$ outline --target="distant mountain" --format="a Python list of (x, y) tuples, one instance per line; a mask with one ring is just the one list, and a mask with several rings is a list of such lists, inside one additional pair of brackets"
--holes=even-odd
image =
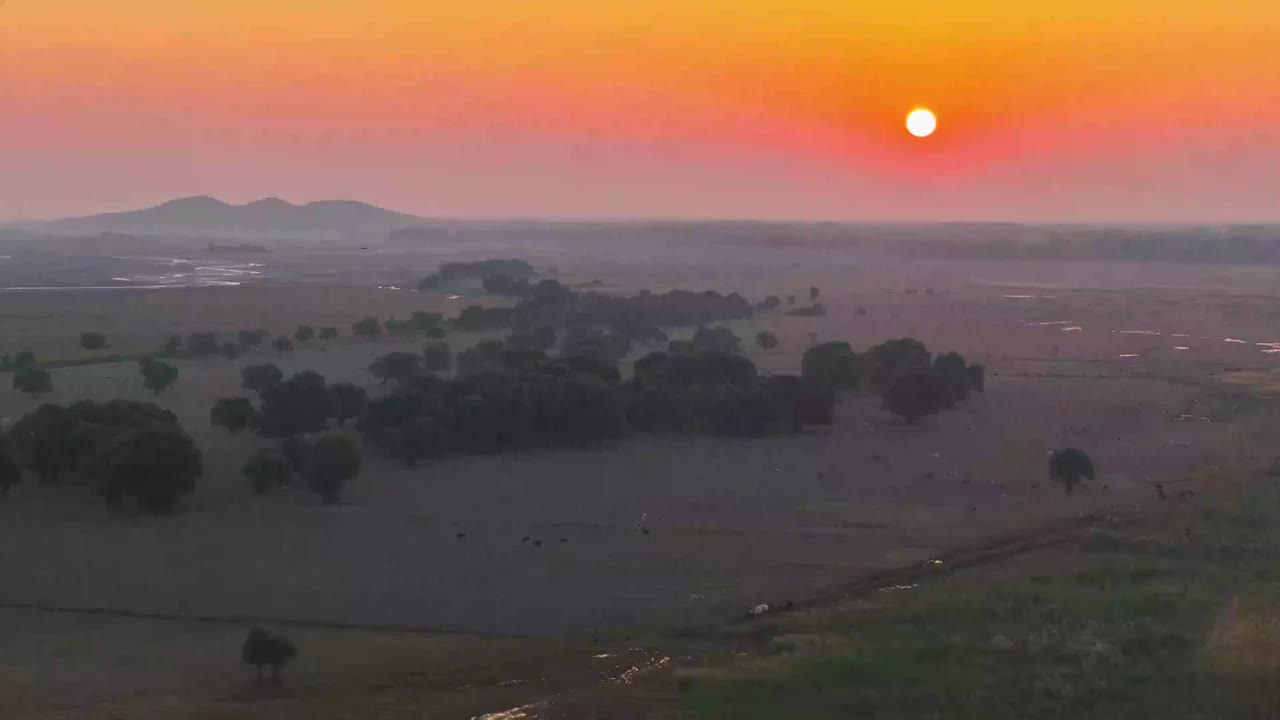
[(392, 230), (425, 222), (422, 218), (388, 210), (364, 203), (344, 200), (310, 202), (304, 205), (296, 205), (277, 198), (268, 198), (242, 205), (232, 205), (211, 197), (201, 196), (174, 200), (146, 209), (56, 220), (45, 224), (45, 228), (62, 231), (89, 233), (115, 232), (154, 235), (234, 237), (283, 237), (317, 235), (380, 235)]

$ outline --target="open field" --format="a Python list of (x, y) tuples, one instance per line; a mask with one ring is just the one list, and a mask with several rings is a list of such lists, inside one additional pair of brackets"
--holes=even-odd
[[(1268, 353), (1280, 300), (1231, 285), (1232, 273), (1218, 267), (1204, 277), (1131, 276), (1131, 289), (1117, 288), (1115, 265), (1042, 287), (1033, 267), (1019, 286), (997, 265), (909, 263), (895, 270), (802, 260), (801, 268), (773, 264), (772, 257), (739, 260), (724, 267), (636, 268), (558, 257), (565, 278), (601, 277), (608, 291), (645, 287), (738, 290), (752, 300), (819, 287), (830, 316), (792, 319), (773, 312), (734, 325), (744, 340), (767, 328), (782, 340), (778, 351), (749, 354), (763, 370), (794, 371), (813, 340), (846, 339), (859, 349), (891, 337), (909, 336), (989, 365), (987, 391), (953, 411), (908, 428), (868, 398), (849, 398), (830, 432), (752, 440), (636, 436), (600, 449), (444, 459), (409, 470), (371, 449), (342, 506), (325, 507), (300, 491), (255, 497), (239, 467), (264, 440), (210, 428), (207, 412), (215, 398), (239, 394), (239, 367), (269, 357), (288, 373), (304, 369), (378, 388), (364, 367), (389, 349), (420, 349), (422, 340), (314, 342), (291, 353), (178, 362), (182, 377), (155, 401), (175, 412), (205, 451), (206, 473), (182, 512), (166, 519), (113, 514), (82, 490), (24, 485), (0, 502), (0, 604), (112, 610), (184, 618), (260, 618), (366, 629), (298, 629), (305, 658), (290, 677), (292, 713), (311, 700), (351, 692), (367, 703), (372, 684), (413, 685), (411, 666), (437, 677), (459, 667), (490, 675), (501, 657), (583, 658), (578, 636), (716, 623), (760, 602), (798, 601), (872, 570), (916, 563), (989, 537), (1088, 514), (1161, 512), (1152, 484), (1162, 481), (1172, 493), (1212, 494), (1267, 469), (1271, 461), (1269, 383), (1280, 356)], [(0, 611), (0, 684), (16, 702), (141, 702), (138, 717), (170, 717), (152, 704), (155, 697), (241, 703), (247, 676), (234, 660), (243, 625), (12, 611)], [(102, 329), (119, 352), (146, 351), (174, 332), (262, 327), (285, 333), (300, 323), (346, 325), (365, 315), (388, 317), (496, 298), (445, 299), (433, 294), (310, 284), (129, 292), (4, 295), (0, 310), (4, 351), (31, 348), (44, 358), (84, 358), (75, 341), (82, 330)], [(120, 397), (149, 400), (132, 362), (55, 369), (52, 402)], [(1084, 446), (1099, 464), (1102, 477), (1069, 499), (1043, 476), (1047, 448)], [(537, 695), (491, 682), (480, 703), (441, 680), (417, 698), (456, 699), (457, 716)], [(7, 389), (0, 389), (0, 417), (15, 418), (38, 404)], [(334, 670), (337, 655), (377, 656), (385, 651), (391, 660)], [(369, 632), (376, 629), (461, 632), (461, 637)], [(256, 717), (254, 703), (208, 717)], [(647, 512), (654, 534), (644, 538), (632, 524)], [(455, 335), (455, 351), (481, 336)], [(524, 535), (544, 540), (541, 549), (520, 542)]]

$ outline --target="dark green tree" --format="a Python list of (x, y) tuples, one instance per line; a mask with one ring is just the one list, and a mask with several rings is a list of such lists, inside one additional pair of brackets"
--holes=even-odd
[(62, 475), (76, 466), (81, 452), (76, 434), (77, 420), (67, 409), (56, 405), (44, 404), (18, 420), (7, 435), (9, 445), (20, 465), (33, 471), (42, 483), (56, 482)]
[(241, 369), (242, 386), (246, 389), (260, 394), (265, 390), (283, 381), (283, 373), (274, 363), (249, 364)]
[(240, 345), (228, 340), (223, 342), (220, 347), (220, 351), (223, 357), (229, 360), (234, 360), (238, 358), (240, 354)]
[(265, 340), (268, 334), (265, 330), (257, 329), (246, 329), (237, 332), (237, 343), (244, 349), (259, 348)]
[(331, 414), (331, 400), (323, 377), (313, 371), (303, 371), (283, 382), (269, 387), (261, 393), (259, 432), (268, 437), (284, 437), (295, 434), (316, 432), (325, 429), (327, 419)]
[(448, 450), (448, 436), (445, 430), (431, 417), (422, 417), (393, 429), (389, 433), (389, 450), (392, 456), (405, 462), (406, 466), (413, 467), (418, 460), (439, 457)]
[(367, 394), (364, 388), (354, 384), (344, 382), (330, 385), (329, 391), (333, 416), (337, 419), (340, 426), (344, 424), (347, 419), (358, 418), (363, 413), (367, 400)]
[(776, 336), (772, 333), (768, 331), (762, 331), (756, 334), (756, 344), (762, 351), (767, 352), (778, 346), (779, 342)]
[(853, 390), (859, 387), (863, 372), (863, 359), (845, 342), (828, 342), (809, 348), (803, 355), (801, 365), (801, 376), (807, 380), (826, 384), (835, 389), (844, 389)]
[(97, 332), (84, 332), (80, 338), (80, 343), (81, 347), (87, 350), (99, 350), (107, 348), (106, 336), (101, 333)]
[(278, 336), (272, 342), (272, 348), (277, 352), (288, 352), (294, 350), (294, 344), (289, 338), (282, 336)]
[(31, 351), (20, 351), (15, 354), (13, 361), (13, 365), (15, 370), (27, 368), (33, 368), (36, 364), (36, 359), (35, 354)]
[(301, 325), (294, 331), (294, 340), (298, 342), (305, 342), (310, 340), (315, 337), (315, 329), (308, 325)]
[(169, 356), (173, 356), (179, 353), (181, 349), (182, 341), (181, 337), (176, 334), (172, 334), (167, 339), (162, 349), (162, 354)]
[(413, 353), (396, 351), (386, 354), (376, 359), (371, 365), (369, 370), (372, 375), (384, 383), (390, 380), (398, 382), (407, 382), (422, 374), (422, 365), (419, 356)]
[(865, 354), (866, 365), (868, 378), (873, 389), (882, 396), (892, 387), (898, 376), (906, 372), (931, 367), (932, 356), (922, 342), (911, 338), (901, 338), (884, 342), (869, 349)]
[(257, 680), (260, 685), (263, 680), (262, 670), (264, 666), (271, 668), (273, 680), (278, 683), (280, 679), (280, 672), (297, 654), (296, 648), (292, 642), (282, 636), (276, 635), (260, 628), (253, 628), (242, 645), (241, 658), (247, 664), (255, 666), (257, 673)]
[(89, 461), (88, 467), (97, 492), (112, 505), (118, 505), (125, 497), (131, 497), (145, 510), (157, 514), (170, 512), (181, 497), (194, 491), (196, 479), (203, 473), (202, 455), (190, 437), (178, 427), (154, 425), (122, 433), (97, 451)]
[(16, 461), (5, 439), (0, 436), (0, 496), (7, 494), (11, 487), (21, 484), (22, 478), (21, 468)]
[(382, 331), (382, 327), (377, 318), (371, 317), (367, 317), (352, 324), (352, 333), (357, 336), (371, 336), (380, 335)]
[(332, 433), (317, 438), (310, 449), (304, 471), (308, 486), (328, 504), (336, 503), (344, 486), (358, 472), (361, 465), (361, 457), (356, 443), (346, 434)]
[(186, 345), (188, 352), (194, 355), (200, 356), (218, 354), (220, 347), (216, 334), (212, 332), (192, 332), (188, 336)]
[(986, 369), (984, 365), (980, 364), (973, 364), (966, 367), (966, 372), (970, 389), (980, 393), (985, 391), (985, 381)]
[(922, 417), (939, 412), (951, 406), (951, 399), (945, 383), (938, 373), (930, 369), (913, 369), (900, 374), (884, 397), (885, 408), (902, 417), (909, 424), (914, 424)]
[(447, 342), (435, 341), (427, 344), (423, 353), (424, 369), (431, 372), (441, 372), (451, 370), (453, 362), (451, 349)]
[(305, 467), (311, 448), (311, 444), (305, 437), (298, 435), (293, 435), (285, 438), (280, 444), (280, 453), (288, 462), (293, 472), (301, 473)]
[(35, 396), (39, 396), (52, 391), (52, 379), (50, 373), (44, 369), (28, 365), (18, 365), (12, 375), (12, 389)]
[(949, 396), (953, 402), (961, 402), (966, 399), (970, 391), (971, 383), (965, 360), (958, 352), (939, 353), (934, 362), (934, 369), (942, 379), (947, 388)]
[(319, 329), (319, 338), (323, 340), (335, 339), (339, 336), (338, 329), (333, 326), (326, 326)]
[(267, 450), (262, 450), (252, 456), (243, 466), (243, 473), (248, 479), (252, 488), (259, 494), (263, 494), (276, 487), (284, 487), (289, 485), (293, 473), (293, 469), (289, 461), (279, 453)]
[(219, 399), (211, 409), (210, 418), (212, 426), (225, 428), (233, 435), (257, 422), (257, 413), (248, 398), (240, 397)]
[(1067, 448), (1053, 451), (1050, 455), (1048, 462), (1048, 470), (1050, 479), (1062, 484), (1067, 495), (1072, 494), (1074, 487), (1086, 479), (1090, 481), (1095, 479), (1095, 467), (1091, 459), (1083, 450), (1076, 448)]
[(143, 378), (143, 385), (157, 395), (176, 381), (179, 375), (178, 368), (168, 363), (154, 358), (144, 357), (138, 361), (139, 370)]

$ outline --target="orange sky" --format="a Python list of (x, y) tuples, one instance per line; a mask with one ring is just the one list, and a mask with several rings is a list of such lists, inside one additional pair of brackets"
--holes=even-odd
[[(236, 201), (274, 194), (295, 200), (349, 196), (420, 213), (501, 216), (711, 216), (863, 219), (1280, 220), (1280, 3), (1273, 0), (927, 0), (865, 3), (854, 0), (619, 1), (543, 0), (0, 0), (0, 217), (33, 217), (137, 206), (187, 194), (210, 194)], [(902, 127), (904, 114), (918, 104), (940, 115), (940, 132), (927, 140), (912, 139)]]

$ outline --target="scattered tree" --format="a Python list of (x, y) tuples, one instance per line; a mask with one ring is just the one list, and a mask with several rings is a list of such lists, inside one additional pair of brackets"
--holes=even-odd
[(781, 305), (781, 299), (776, 295), (768, 295), (761, 304), (761, 307), (766, 310), (773, 310), (777, 308)]
[(421, 417), (392, 430), (389, 437), (390, 442), (388, 448), (392, 456), (404, 461), (407, 467), (413, 467), (419, 459), (433, 458), (444, 454), (448, 448), (448, 441), (444, 429), (431, 417)]
[(254, 628), (249, 633), (242, 647), (241, 656), (244, 663), (255, 666), (257, 673), (257, 680), (260, 685), (263, 679), (262, 671), (264, 666), (271, 668), (273, 681), (279, 682), (281, 670), (298, 654), (293, 643), (284, 637), (270, 633), (262, 628)]
[(249, 364), (241, 369), (242, 387), (260, 394), (268, 388), (278, 384), (283, 381), (283, 373), (274, 363)]
[(81, 347), (87, 350), (98, 350), (105, 349), (107, 345), (106, 337), (102, 333), (96, 332), (84, 332), (80, 338), (80, 343)]
[(899, 374), (884, 398), (885, 408), (902, 417), (909, 424), (914, 424), (919, 418), (936, 413), (950, 407), (951, 401), (946, 385), (938, 373), (930, 369), (915, 369)]
[(145, 387), (151, 390), (157, 395), (176, 381), (179, 375), (178, 368), (163, 361), (149, 357), (144, 357), (138, 361), (139, 370), (143, 378), (143, 383)]
[(190, 438), (180, 427), (155, 425), (142, 427), (119, 435), (99, 450), (89, 462), (89, 472), (95, 481), (96, 489), (111, 505), (118, 505), (123, 498), (132, 496), (143, 509), (155, 513), (167, 513), (175, 507), (180, 497), (194, 491), (196, 480), (203, 472), (202, 455)]
[(337, 502), (342, 489), (348, 480), (355, 476), (361, 466), (361, 458), (358, 448), (349, 436), (337, 433), (331, 433), (320, 437), (312, 444), (305, 466), (304, 474), (311, 489), (322, 497), (325, 503), (330, 504)]
[(1051, 480), (1061, 483), (1067, 495), (1072, 494), (1074, 487), (1085, 479), (1091, 481), (1095, 479), (1095, 468), (1091, 459), (1084, 451), (1077, 448), (1066, 448), (1051, 452), (1048, 462), (1049, 476)]
[(328, 388), (331, 400), (331, 411), (341, 427), (347, 419), (359, 417), (363, 413), (367, 400), (367, 394), (364, 388), (354, 384), (345, 382), (332, 384)]
[(282, 336), (278, 336), (272, 342), (272, 348), (277, 352), (288, 352), (294, 350), (294, 344), (289, 338)]
[(710, 328), (704, 325), (698, 327), (691, 340), (695, 349), (701, 352), (724, 353), (735, 353), (739, 351), (741, 342), (729, 327), (721, 326)]
[(294, 340), (298, 342), (305, 342), (310, 340), (315, 336), (315, 332), (314, 328), (308, 325), (301, 325), (294, 331)]
[(762, 351), (767, 352), (778, 346), (779, 342), (775, 335), (768, 331), (762, 331), (756, 334), (756, 344)]
[(243, 472), (257, 494), (263, 494), (276, 487), (284, 487), (289, 485), (293, 472), (293, 468), (288, 460), (279, 453), (263, 449), (251, 457), (243, 466)]
[(210, 414), (211, 424), (226, 428), (233, 435), (257, 422), (257, 412), (247, 398), (241, 397), (219, 399), (212, 408)]
[(333, 326), (320, 327), (319, 334), (319, 338), (323, 340), (335, 339), (339, 336), (338, 329)]

